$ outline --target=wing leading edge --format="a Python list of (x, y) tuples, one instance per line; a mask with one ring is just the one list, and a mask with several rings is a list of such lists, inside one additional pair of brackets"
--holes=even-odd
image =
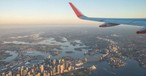
[[(95, 21), (99, 22), (103, 22), (105, 23), (99, 26), (102, 27), (108, 27), (115, 26), (121, 24), (133, 25), (140, 26), (146, 26), (146, 18), (98, 18), (88, 17), (86, 16), (82, 13), (70, 2), (69, 3), (70, 5), (77, 16), (79, 18), (84, 20)], [(137, 34), (146, 34), (146, 28), (143, 29), (139, 31), (137, 31)]]

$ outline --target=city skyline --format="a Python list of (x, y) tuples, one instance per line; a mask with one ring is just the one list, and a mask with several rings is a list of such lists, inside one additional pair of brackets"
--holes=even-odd
[(0, 23), (1, 25), (6, 24), (97, 24), (96, 22), (84, 21), (80, 20), (77, 18), (72, 10), (69, 5), (68, 2), (72, 2), (73, 3), (86, 15), (93, 17), (99, 17), (118, 18), (146, 18), (145, 14), (146, 12), (144, 9), (145, 9), (146, 5), (145, 6), (146, 1), (144, 0), (134, 0), (131, 2), (132, 1), (120, 0), (109, 0), (111, 1), (103, 0), (92, 0), (94, 1), (88, 0), (84, 1), (70, 0), (66, 1), (50, 0), (42, 0), (44, 1), (38, 0), (24, 0), (26, 1), (18, 0), (12, 0), (14, 1), (8, 0), (1, 0), (0, 3)]

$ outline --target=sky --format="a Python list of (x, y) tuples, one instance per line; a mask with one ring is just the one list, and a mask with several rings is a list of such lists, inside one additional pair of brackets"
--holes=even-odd
[(121, 18), (146, 18), (146, 9), (145, 11), (146, 4), (146, 0), (0, 0), (0, 23), (1, 25), (8, 24), (96, 24), (96, 22), (86, 21), (78, 19), (69, 5), (68, 2), (72, 2), (84, 15), (92, 17), (96, 17)]

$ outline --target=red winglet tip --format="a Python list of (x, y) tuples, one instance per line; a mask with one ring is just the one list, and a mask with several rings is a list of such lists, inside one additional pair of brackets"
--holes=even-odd
[(80, 17), (84, 15), (73, 5), (70, 1), (69, 3), (70, 5), (74, 11), (77, 16), (78, 17)]

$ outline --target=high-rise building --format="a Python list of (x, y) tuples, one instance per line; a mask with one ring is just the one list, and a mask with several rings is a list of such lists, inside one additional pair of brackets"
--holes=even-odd
[(41, 76), (41, 73), (38, 73), (34, 76)]
[(61, 73), (60, 70), (60, 65), (58, 65), (60, 64), (56, 65), (56, 74), (60, 74)]
[(27, 74), (29, 76), (31, 76), (30, 70)]
[(54, 66), (56, 64), (56, 60), (54, 58), (53, 62)]
[(12, 71), (9, 71), (8, 76), (12, 76)]
[(5, 73), (2, 73), (1, 76), (5, 76)]
[(71, 66), (70, 66), (68, 67), (68, 71), (70, 71), (74, 68)]
[(53, 74), (53, 71), (51, 69), (50, 71), (50, 76), (54, 75)]
[(53, 76), (54, 74), (55, 76), (56, 71), (54, 66), (52, 69)]
[(44, 65), (41, 65), (40, 68), (41, 72), (45, 71), (44, 70)]
[(30, 70), (28, 69), (30, 68), (26, 67), (26, 71)]
[(64, 59), (61, 59), (61, 62), (64, 63)]
[(59, 75), (65, 72), (68, 72), (74, 70), (73, 67), (73, 65), (69, 64), (71, 63), (64, 60), (65, 59), (55, 60), (51, 60), (50, 58), (50, 62), (42, 64), (43, 65), (37, 64), (39, 65), (33, 65), (33, 66), (28, 68), (28, 67), (25, 68), (24, 66), (18, 67), (19, 68), (15, 71), (9, 71), (9, 72), (5, 74), (6, 73), (2, 73), (0, 76), (48, 76)]
[(35, 71), (33, 67), (31, 70), (32, 74), (35, 74)]
[(48, 72), (47, 76), (51, 76), (52, 75)]
[(69, 63), (66, 62), (65, 64), (65, 68), (66, 70), (69, 66)]
[(25, 76), (27, 74), (27, 70), (23, 70), (22, 72), (22, 76)]
[(9, 76), (7, 73), (6, 76)]
[(21, 67), (18, 67), (18, 69), (17, 73), (21, 74)]
[(45, 71), (44, 70), (43, 76), (47, 76), (47, 72)]
[(59, 64), (61, 63), (61, 59), (58, 60)]
[(22, 76), (20, 74), (16, 74), (16, 76)]
[(60, 65), (60, 69), (61, 73), (63, 73), (65, 68), (64, 67), (64, 63)]
[(20, 72), (21, 76), (23, 75), (24, 66), (21, 66)]

